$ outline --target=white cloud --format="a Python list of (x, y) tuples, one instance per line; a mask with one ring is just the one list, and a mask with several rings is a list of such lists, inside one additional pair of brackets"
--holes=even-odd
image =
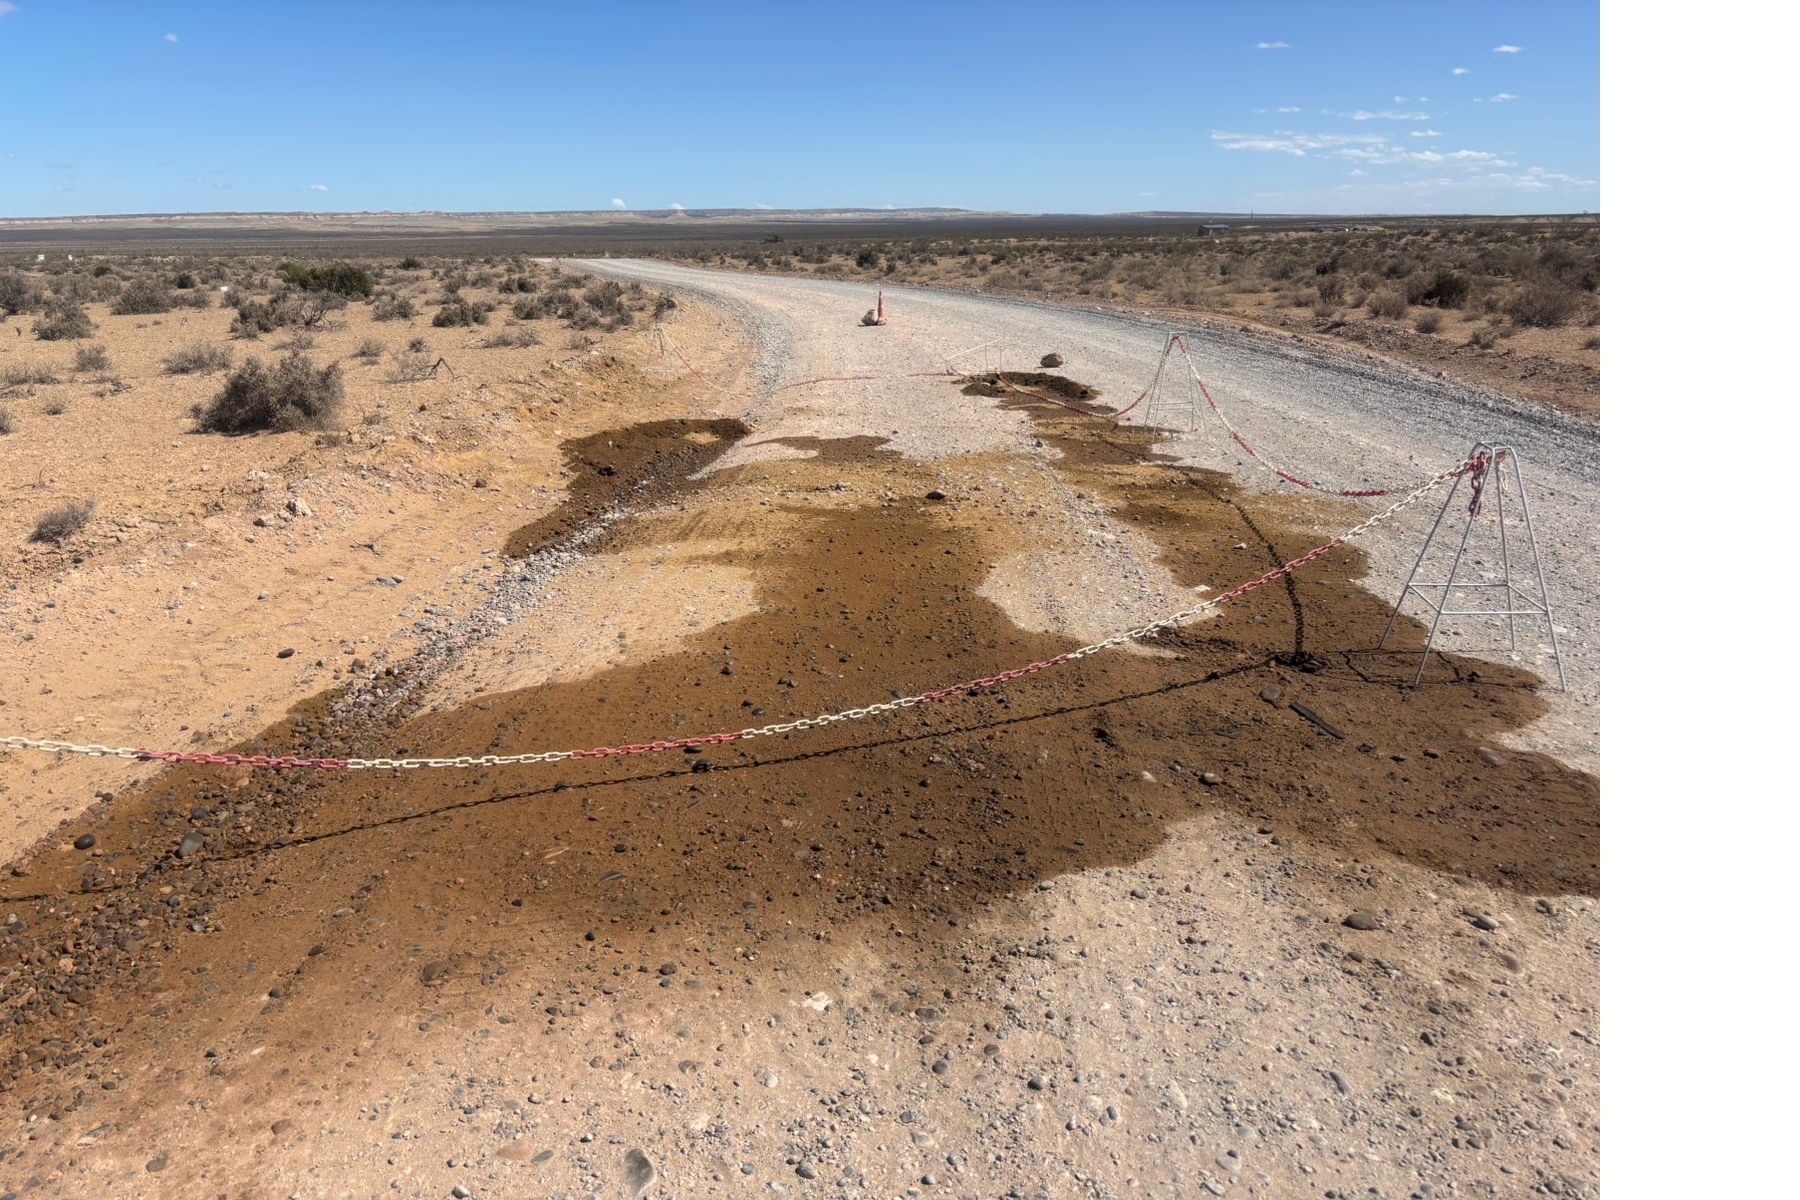
[(1301, 106), (1288, 105), (1278, 107), (1275, 111), (1282, 114), (1290, 114), (1302, 112)]
[(1516, 54), (1520, 53), (1522, 48), (1512, 44), (1504, 43), (1495, 47), (1493, 52), (1501, 54)]
[(329, 190), (327, 185), (320, 183), (309, 184), (309, 190), (316, 192), (323, 193)]
[(1265, 42), (1258, 42), (1255, 47), (1260, 50), (1283, 50), (1289, 48), (1289, 44), (1284, 41), (1269, 41)]
[(1489, 103), (1506, 103), (1519, 99), (1517, 95), (1506, 92), (1501, 92), (1487, 99)]
[(1463, 67), (1456, 67), (1451, 70), (1452, 76), (1464, 76), (1470, 73), (1469, 68)]
[(18, 11), (18, 6), (8, 0), (0, 0), (0, 17), (10, 15)]
[(1303, 156), (1310, 152), (1349, 146), (1384, 144), (1384, 139), (1378, 135), (1312, 134), (1280, 130), (1269, 133), (1255, 134), (1213, 131), (1210, 138), (1225, 150), (1243, 150), (1286, 154), (1292, 156)]
[(754, 206), (757, 210), (764, 211), (771, 211), (773, 210), (771, 205), (764, 203), (759, 203)]
[(177, 43), (179, 40), (178, 36), (172, 32), (163, 34), (163, 41), (170, 43)]
[(1402, 105), (1408, 103), (1407, 97), (1397, 95), (1392, 98), (1392, 102), (1397, 105)]
[(612, 208), (622, 210), (628, 208), (626, 203), (622, 198), (614, 197), (610, 202)]
[(1412, 130), (1410, 136), (1417, 138), (1436, 138), (1442, 136), (1441, 132), (1434, 129)]
[(1338, 113), (1329, 115), (1345, 116), (1354, 121), (1384, 120), (1401, 121), (1421, 121), (1430, 120), (1430, 114), (1419, 112), (1400, 112), (1389, 110), (1375, 111), (1358, 110), (1348, 113)]
[(670, 209), (675, 212), (686, 212), (685, 206), (677, 202), (671, 202)]

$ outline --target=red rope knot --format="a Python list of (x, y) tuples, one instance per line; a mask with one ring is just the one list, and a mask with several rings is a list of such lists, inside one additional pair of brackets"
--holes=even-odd
[(1477, 451), (1465, 465), (1464, 471), (1469, 474), (1471, 483), (1471, 496), (1468, 506), (1468, 511), (1472, 517), (1479, 517), (1483, 510), (1483, 492), (1487, 473), (1495, 460), (1487, 451)]

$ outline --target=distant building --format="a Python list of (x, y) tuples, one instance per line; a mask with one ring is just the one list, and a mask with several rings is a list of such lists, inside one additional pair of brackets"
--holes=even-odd
[(1199, 228), (1199, 234), (1203, 236), (1211, 236), (1223, 233), (1229, 230), (1229, 225), (1221, 223), (1204, 223)]

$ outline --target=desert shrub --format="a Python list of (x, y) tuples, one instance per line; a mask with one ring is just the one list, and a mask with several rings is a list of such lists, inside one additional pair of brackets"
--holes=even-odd
[[(560, 306), (557, 299), (546, 295), (532, 295), (512, 303), (511, 310), (514, 318), (520, 320), (537, 320), (557, 315)], [(573, 306), (573, 299), (566, 293), (561, 293), (562, 300)]]
[(94, 499), (78, 502), (72, 501), (50, 510), (40, 516), (28, 540), (34, 543), (58, 545), (81, 530), (91, 518), (96, 507)]
[(385, 351), (385, 345), (379, 338), (367, 337), (362, 340), (353, 352), (354, 357), (372, 360), (379, 359)]
[(13, 363), (0, 370), (0, 387), (8, 389), (37, 385), (49, 385), (61, 382), (54, 371), (45, 365)]
[(57, 397), (46, 402), (43, 407), (43, 412), (50, 416), (58, 416), (64, 414), (67, 410), (67, 402), (63, 398)]
[(474, 302), (458, 299), (444, 304), (434, 316), (432, 322), (433, 327), (453, 327), (485, 324), (489, 313), (493, 306), (482, 302)]
[(1317, 285), (1318, 301), (1323, 304), (1335, 304), (1342, 300), (1345, 288), (1344, 280), (1337, 274), (1333, 273), (1319, 277)]
[(277, 268), (278, 274), (293, 287), (302, 291), (326, 292), (343, 298), (368, 298), (373, 294), (374, 278), (367, 270), (345, 263), (339, 263), (322, 266), (312, 266), (291, 262), (283, 262)]
[(24, 273), (10, 270), (0, 274), (0, 314), (15, 315), (36, 307), (41, 302), (42, 294), (39, 285)]
[(1442, 314), (1435, 310), (1429, 310), (1419, 315), (1414, 326), (1417, 331), (1424, 334), (1434, 334), (1441, 328), (1443, 319)]
[(171, 298), (171, 303), (174, 308), (203, 309), (211, 307), (211, 298), (208, 292), (201, 290), (188, 291), (175, 293)]
[(489, 348), (526, 347), (538, 345), (541, 340), (538, 334), (530, 326), (514, 325), (502, 329), (491, 335), (483, 342), (484, 346)]
[(1596, 334), (1591, 336), (1584, 341), (1582, 349), (1596, 351), (1600, 349), (1601, 342), (1600, 336)]
[(677, 302), (673, 297), (666, 294), (660, 294), (654, 303), (652, 310), (653, 318), (660, 319), (669, 312), (674, 310), (677, 306)]
[(191, 271), (182, 271), (177, 273), (173, 281), (173, 286), (180, 290), (191, 290), (197, 286), (197, 279)]
[(96, 329), (80, 303), (71, 299), (56, 301), (34, 324), (33, 329), (37, 339), (49, 341), (81, 339), (92, 336)]
[(1491, 350), (1497, 346), (1499, 331), (1494, 325), (1486, 325), (1471, 332), (1466, 344), (1471, 347), (1486, 350)]
[(1564, 324), (1574, 316), (1581, 302), (1579, 293), (1567, 286), (1551, 283), (1527, 283), (1505, 305), (1506, 314), (1518, 325), (1530, 327), (1554, 327)]
[(375, 300), (372, 306), (372, 316), (377, 321), (408, 320), (416, 315), (416, 307), (409, 298), (397, 295), (386, 295)]
[(140, 278), (132, 281), (113, 304), (114, 315), (144, 315), (166, 313), (172, 308), (172, 298), (162, 284), (150, 279)]
[(389, 377), (390, 382), (415, 382), (429, 377), (436, 360), (417, 348), (395, 353)]
[(421, 268), (423, 264), (420, 259), (414, 256), (407, 256), (400, 261), (400, 269), (411, 270), (416, 270)]
[(1472, 286), (1468, 277), (1450, 268), (1438, 268), (1421, 290), (1415, 303), (1429, 304), (1441, 308), (1461, 308), (1468, 300)]
[(538, 284), (530, 278), (525, 276), (503, 278), (497, 289), (500, 294), (529, 294), (538, 292)]
[(565, 344), (567, 349), (580, 351), (590, 349), (594, 344), (593, 338), (584, 333), (574, 333)]
[(1366, 302), (1368, 309), (1374, 316), (1392, 319), (1400, 319), (1404, 317), (1408, 307), (1404, 294), (1397, 289), (1384, 289), (1370, 295)]
[(15, 427), (13, 417), (8, 409), (0, 407), (0, 436), (11, 434)]
[(277, 432), (322, 428), (335, 422), (342, 404), (344, 392), (340, 368), (335, 364), (319, 369), (297, 351), (284, 356), (271, 370), (255, 359), (249, 359), (229, 376), (224, 387), (200, 413), (198, 427), (202, 432), (245, 433), (267, 430)]
[[(860, 268), (872, 268), (878, 265), (881, 259), (880, 247), (866, 246), (859, 250), (855, 257), (855, 265)], [(995, 263), (1001, 261), (1001, 256), (997, 254), (994, 258)]]
[(74, 362), (74, 370), (78, 372), (91, 372), (107, 370), (111, 365), (107, 349), (100, 345), (81, 347), (77, 349)]
[(162, 364), (166, 374), (202, 374), (230, 368), (232, 358), (231, 351), (224, 347), (198, 343), (177, 349), (164, 358)]

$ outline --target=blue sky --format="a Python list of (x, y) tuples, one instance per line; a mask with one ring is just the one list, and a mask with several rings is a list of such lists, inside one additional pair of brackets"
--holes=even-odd
[(418, 3), (84, 3), (77, 0), (0, 0), (0, 216), (196, 211), (495, 210), (942, 206), (1019, 211), (1563, 212), (1599, 209), (1599, 13), (1597, 4), (1484, 2), (1271, 4), (834, 2), (830, 4)]

